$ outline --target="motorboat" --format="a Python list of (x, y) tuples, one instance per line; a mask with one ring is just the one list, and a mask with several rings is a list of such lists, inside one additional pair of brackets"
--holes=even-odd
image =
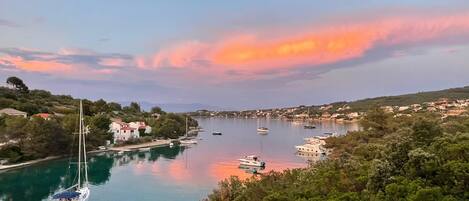
[(212, 135), (222, 135), (222, 133), (220, 132), (213, 132)]
[(245, 158), (238, 159), (240, 163), (240, 165), (248, 166), (265, 167), (265, 163), (264, 161), (260, 161), (259, 157), (255, 155), (250, 155), (248, 156), (243, 157)]
[(306, 125), (305, 124), (304, 129), (312, 129), (317, 128), (313, 125)]
[(139, 148), (139, 151), (149, 151), (152, 149), (150, 147), (147, 147), (143, 148)]
[(52, 196), (52, 200), (65, 201), (63, 200), (76, 201), (85, 201), (89, 199), (90, 193), (88, 178), (88, 171), (86, 145), (85, 139), (87, 130), (84, 124), (83, 111), (83, 104), (80, 99), (79, 125), (78, 140), (78, 159), (76, 175), (77, 183), (62, 191)]
[(325, 148), (320, 144), (305, 144), (303, 145), (299, 145), (294, 147), (298, 150), (296, 151), (300, 152), (314, 153), (321, 154), (325, 154), (327, 153)]
[(265, 127), (259, 127), (257, 130), (257, 132), (261, 133), (265, 133), (269, 132), (269, 129)]
[(197, 140), (191, 139), (187, 139), (183, 140), (180, 140), (180, 143), (183, 144), (196, 144), (199, 142)]

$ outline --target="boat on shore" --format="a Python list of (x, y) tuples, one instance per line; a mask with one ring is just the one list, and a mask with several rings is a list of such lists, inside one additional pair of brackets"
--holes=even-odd
[(258, 156), (254, 155), (248, 155), (250, 156), (246, 156), (243, 158), (237, 160), (240, 162), (240, 165), (247, 166), (264, 167), (265, 167), (265, 162), (260, 160)]
[(143, 148), (139, 148), (139, 151), (149, 151), (152, 149), (149, 147), (145, 147)]
[(197, 140), (191, 139), (183, 139), (185, 140), (180, 140), (180, 143), (183, 144), (196, 144), (199, 142)]

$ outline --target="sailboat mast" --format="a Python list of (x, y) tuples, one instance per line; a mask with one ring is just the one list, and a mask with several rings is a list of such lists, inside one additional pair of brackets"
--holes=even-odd
[(78, 171), (78, 188), (82, 187), (81, 186), (81, 157), (82, 151), (81, 153), (82, 133), (82, 100), (80, 100), (80, 104), (79, 121), (79, 143), (78, 160)]
[(186, 123), (185, 121), (186, 125), (186, 138), (188, 135), (188, 118), (186, 115)]
[(82, 119), (81, 117), (82, 124), (83, 144), (83, 156), (85, 169), (84, 174), (85, 172), (85, 180), (84, 184), (87, 185), (88, 183), (88, 176), (87, 171), (88, 167), (87, 164), (86, 147), (86, 134), (87, 134), (84, 122), (83, 113), (82, 111)]

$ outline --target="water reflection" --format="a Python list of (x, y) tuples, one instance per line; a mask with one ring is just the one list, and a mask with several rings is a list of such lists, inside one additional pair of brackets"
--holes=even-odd
[[(330, 132), (344, 133), (348, 130), (359, 129), (353, 125), (326, 123), (316, 123), (317, 129), (310, 130), (304, 129), (302, 124), (276, 120), (259, 120), (261, 125), (268, 127), (271, 131), (266, 135), (259, 135), (256, 130), (258, 124), (256, 119), (199, 119), (199, 123), (205, 128), (206, 132), (199, 135), (199, 144), (190, 146), (159, 147), (153, 148), (149, 151), (125, 153), (121, 155), (112, 152), (89, 155), (89, 177), (91, 192), (90, 200), (96, 201), (117, 200), (153, 200), (157, 198), (163, 200), (199, 200), (212, 190), (219, 181), (232, 175), (236, 175), (242, 178), (249, 178), (255, 173), (261, 173), (273, 170), (282, 170), (290, 168), (306, 167), (310, 161), (321, 160), (323, 156), (297, 153), (294, 146), (303, 143), (303, 138)], [(72, 183), (76, 166), (68, 166), (69, 159), (63, 159), (43, 163), (20, 169), (8, 171), (0, 174), (0, 200), (46, 200), (52, 195)], [(246, 167), (239, 167), (238, 158), (250, 154), (259, 155), (266, 164), (265, 169)], [(223, 131), (223, 136), (212, 136), (211, 131)]]

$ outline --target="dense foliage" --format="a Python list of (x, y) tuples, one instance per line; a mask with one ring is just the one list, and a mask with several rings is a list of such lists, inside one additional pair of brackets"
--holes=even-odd
[[(77, 140), (73, 133), (77, 133), (79, 99), (75, 99), (71, 96), (55, 95), (43, 90), (30, 90), (21, 79), (14, 77), (9, 77), (6, 82), (13, 87), (0, 87), (0, 109), (11, 108), (27, 112), (29, 116), (39, 113), (55, 114), (49, 121), (39, 117), (28, 117), (0, 116), (0, 143), (6, 143), (7, 145), (0, 146), (0, 159), (8, 159), (9, 163), (13, 163), (55, 155), (69, 154)], [(143, 139), (150, 140), (157, 137), (162, 138), (176, 138), (185, 134), (186, 130), (186, 117), (179, 114), (166, 113), (158, 107), (154, 107), (150, 112), (143, 111), (138, 103), (133, 102), (128, 106), (123, 107), (117, 103), (101, 100), (93, 101), (84, 99), (83, 104), (83, 112), (85, 116), (85, 123), (89, 131), (87, 138), (87, 145), (89, 150), (95, 149), (99, 146), (105, 145), (107, 140), (112, 141), (112, 133), (108, 130), (112, 118), (122, 119), (124, 122), (137, 121), (145, 122), (152, 127), (152, 132)], [(197, 121), (188, 117), (188, 126), (197, 126)], [(142, 136), (146, 135), (140, 130)]]
[(395, 118), (377, 108), (369, 112), (362, 122), (364, 131), (351, 132), (344, 136), (327, 139), (327, 146), (334, 150), (329, 160), (322, 161), (308, 168), (288, 170), (281, 172), (274, 172), (244, 180), (233, 177), (220, 182), (219, 187), (206, 199), (212, 201), (238, 200), (249, 201), (261, 200), (266, 201), (296, 200), (300, 201), (339, 200), (355, 201), (364, 200), (390, 200), (394, 201), (407, 200), (417, 201), (458, 200), (469, 200), (469, 118), (463, 117), (443, 120), (430, 114), (403, 118)]

